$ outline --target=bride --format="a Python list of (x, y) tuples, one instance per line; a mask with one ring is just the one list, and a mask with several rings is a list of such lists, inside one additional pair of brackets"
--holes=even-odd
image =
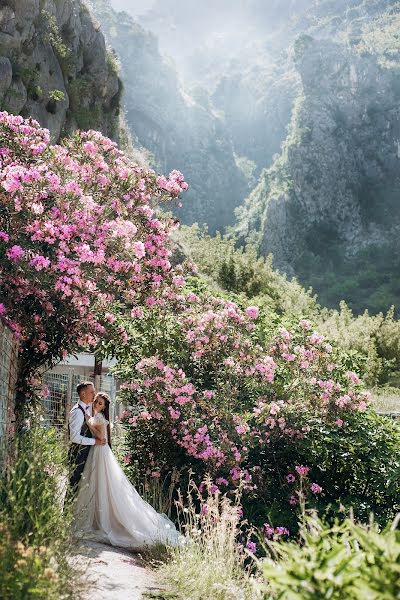
[(158, 513), (145, 501), (140, 496), (123, 472), (111, 450), (109, 416), (110, 400), (106, 393), (99, 392), (93, 401), (94, 415), (86, 420), (94, 437), (108, 440), (105, 445), (92, 446), (81, 479), (75, 507), (76, 520), (75, 525), (78, 530), (93, 534), (100, 541), (107, 542), (115, 546), (124, 547), (134, 550), (140, 550), (160, 542), (169, 545), (182, 544), (183, 536), (177, 532), (172, 522), (164, 515)]

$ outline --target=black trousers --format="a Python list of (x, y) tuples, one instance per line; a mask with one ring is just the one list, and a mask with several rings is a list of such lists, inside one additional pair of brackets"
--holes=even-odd
[(92, 445), (87, 445), (71, 444), (68, 454), (69, 470), (70, 468), (69, 479), (69, 488), (67, 491), (67, 499), (71, 501), (76, 497), (78, 487), (91, 446)]

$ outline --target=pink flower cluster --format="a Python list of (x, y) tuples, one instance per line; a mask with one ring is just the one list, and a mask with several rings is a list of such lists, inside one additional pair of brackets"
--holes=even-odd
[[(356, 373), (349, 372), (345, 384), (334, 374), (339, 369), (333, 358), (333, 349), (323, 336), (314, 331), (310, 335), (311, 323), (306, 320), (301, 320), (298, 324), (298, 330), (289, 331), (285, 328), (281, 327), (271, 346), (271, 355), (276, 363), (283, 366), (286, 372), (288, 396), (287, 401), (301, 402), (314, 407), (318, 406), (322, 410), (336, 418), (338, 427), (343, 426), (342, 411), (351, 410), (365, 411), (368, 403), (368, 395), (358, 389), (359, 379)], [(292, 382), (296, 382), (295, 387)]]
[[(176, 290), (182, 285), (181, 279), (173, 281), (167, 239), (174, 222), (156, 217), (154, 201), (167, 201), (188, 187), (179, 171), (172, 171), (167, 187), (161, 186), (155, 173), (131, 162), (112, 141), (93, 131), (79, 133), (59, 146), (49, 146), (49, 132), (41, 128), (36, 121), (0, 112), (0, 200), (2, 208), (0, 222), (1, 296), (7, 299), (2, 316), (19, 337), (27, 352), (49, 357), (80, 346), (93, 344), (107, 332), (115, 319), (109, 308), (115, 299), (140, 319), (142, 306), (151, 302), (164, 302), (161, 297), (164, 284)], [(121, 337), (127, 341), (127, 332), (121, 332)]]
[(163, 175), (157, 178), (157, 184), (159, 188), (166, 191), (173, 197), (178, 196), (182, 191), (186, 191), (188, 189), (188, 185), (185, 181), (183, 175), (177, 170), (173, 170), (169, 175), (168, 179)]
[(264, 523), (263, 527), (263, 531), (266, 538), (276, 540), (281, 538), (284, 536), (288, 536), (290, 535), (290, 531), (285, 527), (273, 527), (268, 523)]

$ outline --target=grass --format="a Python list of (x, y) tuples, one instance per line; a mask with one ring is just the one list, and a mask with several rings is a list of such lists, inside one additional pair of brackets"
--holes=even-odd
[(59, 483), (66, 475), (66, 450), (54, 430), (47, 430), (39, 425), (33, 425), (20, 434), (6, 454), (7, 458), (3, 463), (0, 484), (0, 597), (5, 600), (29, 600), (37, 597), (43, 600), (80, 600), (81, 594), (80, 570), (72, 567), (69, 560), (72, 550), (72, 543), (70, 532), (72, 513), (70, 507), (63, 508), (62, 488)]
[(159, 568), (161, 582), (166, 591), (162, 592), (158, 597), (180, 600), (255, 600), (259, 597), (255, 582), (246, 563), (250, 558), (238, 541), (240, 534), (240, 513), (239, 498), (233, 503), (225, 496), (212, 492), (211, 481), (207, 480), (205, 484), (205, 496), (191, 480), (185, 499), (180, 493), (177, 506), (181, 531), (185, 532), (187, 543), (179, 547), (171, 549), (169, 560)]
[(376, 411), (380, 414), (387, 414), (396, 413), (400, 414), (400, 389), (396, 388), (375, 388), (372, 392), (371, 400)]

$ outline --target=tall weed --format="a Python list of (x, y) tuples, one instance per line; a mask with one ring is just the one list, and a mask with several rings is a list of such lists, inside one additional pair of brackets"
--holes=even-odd
[(182, 600), (231, 600), (254, 600), (258, 597), (255, 585), (246, 562), (248, 555), (238, 541), (240, 534), (240, 517), (241, 513), (238, 496), (236, 502), (231, 502), (227, 497), (213, 491), (211, 480), (205, 480), (205, 495), (191, 480), (185, 499), (180, 493), (177, 506), (181, 530), (185, 532), (187, 543), (172, 550), (170, 560), (160, 568), (160, 572), (166, 588), (173, 591), (169, 594), (164, 592), (164, 597), (171, 597)]

